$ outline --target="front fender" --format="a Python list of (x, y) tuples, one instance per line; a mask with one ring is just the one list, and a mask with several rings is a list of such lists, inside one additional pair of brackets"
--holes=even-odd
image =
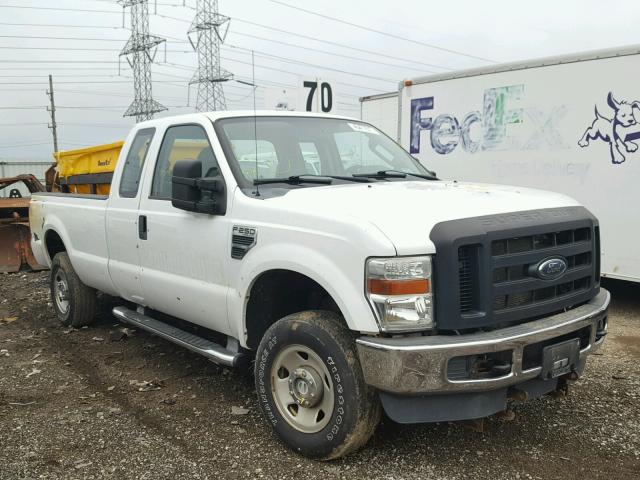
[[(379, 329), (372, 312), (364, 296), (364, 262), (353, 258), (349, 259), (334, 252), (329, 256), (316, 249), (292, 242), (280, 242), (252, 250), (242, 262), (239, 271), (236, 288), (230, 288), (229, 300), (228, 304), (230, 323), (238, 326), (237, 338), (245, 345), (246, 339), (246, 311), (249, 294), (254, 283), (264, 273), (271, 270), (289, 270), (306, 276), (321, 285), (331, 296), (342, 313), (349, 328), (354, 331), (370, 333), (378, 333)], [(357, 276), (349, 276), (349, 272), (358, 272)]]

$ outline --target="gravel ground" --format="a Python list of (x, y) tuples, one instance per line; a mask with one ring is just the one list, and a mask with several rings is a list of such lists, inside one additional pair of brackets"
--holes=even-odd
[[(258, 410), (250, 375), (217, 367), (203, 358), (138, 330), (120, 340), (122, 327), (106, 316), (94, 327), (76, 330), (61, 327), (56, 321), (48, 298), (47, 273), (23, 273), (0, 276), (0, 479), (45, 478), (208, 479), (229, 478), (468, 479), (640, 479), (640, 286), (608, 281), (614, 299), (610, 320), (610, 332), (604, 347), (590, 359), (585, 376), (571, 387), (570, 396), (557, 399), (546, 398), (515, 406), (516, 419), (509, 422), (496, 417), (489, 419), (487, 432), (474, 432), (460, 424), (400, 426), (386, 419), (363, 451), (331, 463), (312, 462), (285, 449), (265, 426)], [(239, 414), (233, 407), (245, 407), (249, 413)]]

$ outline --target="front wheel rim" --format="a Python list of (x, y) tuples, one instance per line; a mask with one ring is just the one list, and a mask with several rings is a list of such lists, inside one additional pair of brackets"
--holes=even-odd
[(55, 274), (53, 282), (53, 294), (54, 300), (58, 309), (62, 314), (66, 314), (69, 309), (69, 290), (67, 278), (65, 273), (59, 270)]
[(311, 349), (302, 345), (290, 345), (277, 354), (271, 369), (271, 382), (273, 399), (280, 414), (294, 429), (303, 433), (317, 433), (327, 426), (333, 413), (334, 405), (334, 386), (328, 369), (319, 356)]

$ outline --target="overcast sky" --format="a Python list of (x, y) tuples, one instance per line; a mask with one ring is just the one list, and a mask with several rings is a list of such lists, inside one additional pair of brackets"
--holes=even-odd
[[(220, 0), (220, 12), (231, 17), (229, 33), (222, 51), (222, 65), (239, 79), (251, 80), (251, 49), (256, 51), (257, 108), (265, 108), (265, 89), (299, 86), (304, 79), (322, 78), (330, 81), (335, 91), (338, 113), (359, 116), (358, 97), (395, 90), (401, 78), (559, 54), (613, 47), (638, 43), (640, 3), (636, 0), (608, 1), (605, 7), (601, 0), (537, 0), (536, 2), (452, 0), (451, 1), (407, 0), (405, 1)], [(54, 75), (60, 147), (63, 150), (123, 139), (134, 120), (121, 116), (133, 98), (131, 72), (124, 60), (118, 65), (118, 54), (131, 32), (123, 27), (122, 9), (115, 0), (0, 0), (0, 159), (50, 160), (52, 145), (46, 91), (49, 72)], [(166, 37), (166, 63), (164, 46), (158, 52), (153, 66), (154, 98), (170, 108), (163, 115), (193, 112), (196, 89), (192, 88), (189, 103), (187, 82), (193, 74), (197, 59), (185, 36), (195, 12), (196, 0), (158, 0), (157, 13), (154, 0), (150, 0), (150, 33)], [(228, 109), (249, 108), (252, 104), (252, 89), (234, 81), (225, 86)], [(287, 7), (285, 2), (309, 12)], [(128, 15), (123, 19), (127, 28), (130, 21)]]

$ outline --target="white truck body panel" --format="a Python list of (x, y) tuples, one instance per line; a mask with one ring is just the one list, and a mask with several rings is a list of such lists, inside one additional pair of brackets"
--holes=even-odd
[(640, 45), (624, 48), (501, 65), (412, 79), (411, 86), (400, 85), (399, 112), (393, 112), (387, 98), (384, 113), (366, 105), (371, 102), (364, 97), (362, 119), (378, 125), (381, 114), (391, 119), (400, 118), (400, 143), (429, 168), (435, 170), (441, 178), (524, 186), (560, 192), (578, 200), (599, 218), (602, 238), (602, 276), (640, 282), (640, 245), (636, 240), (640, 232), (640, 226), (632, 206), (639, 203), (640, 155), (634, 140), (640, 137), (640, 95), (634, 75), (640, 70)]
[(105, 199), (84, 198), (80, 201), (72, 196), (55, 196), (47, 199), (46, 205), (34, 196), (30, 209), (30, 220), (34, 226), (38, 226), (35, 231), (39, 241), (32, 242), (36, 247), (33, 254), (41, 265), (50, 265), (51, 261), (42, 247), (43, 233), (49, 230), (54, 230), (73, 254), (74, 267), (80, 279), (88, 285), (112, 295), (117, 294), (117, 290), (114, 286), (108, 271), (108, 261), (109, 257), (107, 239), (104, 233), (107, 203)]

